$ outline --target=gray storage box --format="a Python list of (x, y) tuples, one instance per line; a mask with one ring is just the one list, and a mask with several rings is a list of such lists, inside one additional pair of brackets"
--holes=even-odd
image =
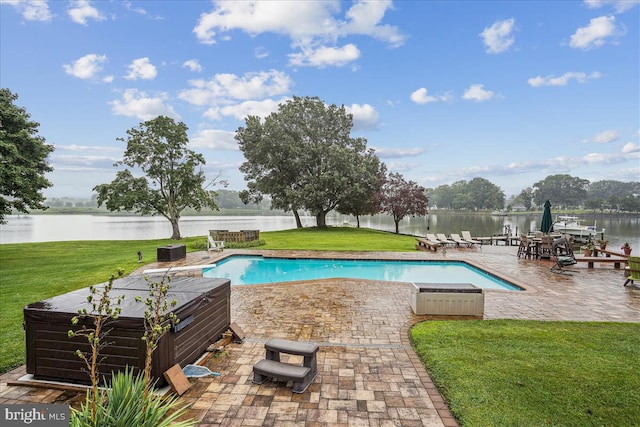
[(412, 283), (413, 286), (411, 298), (411, 305), (413, 312), (417, 315), (466, 315), (470, 316), (483, 317), (484, 313), (484, 294), (483, 289), (468, 283)]

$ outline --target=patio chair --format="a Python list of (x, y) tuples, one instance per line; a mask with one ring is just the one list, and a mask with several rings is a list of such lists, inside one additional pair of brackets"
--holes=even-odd
[(529, 240), (526, 235), (522, 234), (520, 238), (520, 242), (517, 254), (519, 258), (521, 257), (529, 259), (534, 257), (534, 252), (536, 248), (535, 244)]
[(207, 236), (208, 240), (208, 246), (207, 250), (210, 251), (223, 251), (224, 247), (224, 241), (218, 241), (214, 240), (212, 236)]
[(627, 258), (628, 264), (629, 274), (624, 284), (625, 287), (630, 283), (635, 285), (634, 281), (638, 281), (640, 284), (640, 257), (635, 256)]
[(435, 243), (444, 244), (444, 242), (443, 242), (433, 234), (428, 233), (426, 234), (427, 240), (428, 240)]
[(437, 233), (436, 236), (439, 241), (443, 244), (455, 246), (457, 246), (457, 244), (455, 241), (448, 239), (444, 233)]
[(459, 247), (462, 245), (469, 247), (473, 246), (472, 245), (472, 243), (465, 240), (461, 238), (459, 234), (455, 233), (451, 233), (450, 237), (457, 245)]
[(574, 270), (564, 269), (567, 267), (577, 264), (577, 262), (573, 253), (571, 246), (566, 238), (560, 238), (554, 241), (552, 249), (551, 257), (555, 264), (551, 267), (551, 271), (555, 273), (566, 274), (571, 275)]
[(482, 243), (483, 242), (473, 239), (470, 233), (470, 231), (461, 231), (462, 237), (464, 240), (472, 244), (473, 245), (481, 245)]

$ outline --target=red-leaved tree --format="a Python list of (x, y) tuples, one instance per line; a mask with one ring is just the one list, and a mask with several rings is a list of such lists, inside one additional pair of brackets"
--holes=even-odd
[(399, 222), (407, 216), (423, 216), (427, 214), (428, 210), (428, 198), (426, 195), (425, 188), (412, 181), (406, 181), (402, 175), (398, 173), (389, 173), (387, 180), (382, 188), (382, 192), (380, 196), (380, 203), (381, 211), (392, 215), (395, 223), (395, 233), (399, 234)]

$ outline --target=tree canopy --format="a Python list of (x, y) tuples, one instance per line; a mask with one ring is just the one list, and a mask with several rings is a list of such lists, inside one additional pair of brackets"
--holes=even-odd
[(428, 200), (425, 189), (413, 181), (406, 181), (401, 174), (395, 173), (390, 173), (382, 188), (380, 207), (381, 211), (389, 214), (393, 217), (395, 225), (395, 234), (399, 233), (399, 222), (407, 216), (425, 216), (428, 212)]
[(483, 178), (477, 177), (468, 182), (464, 180), (457, 181), (450, 185), (442, 185), (430, 191), (432, 204), (444, 209), (463, 209), (467, 210), (502, 209), (505, 203), (505, 194), (498, 186)]
[(543, 204), (545, 200), (551, 200), (555, 206), (568, 207), (578, 207), (586, 200), (587, 196), (588, 180), (575, 177), (565, 174), (549, 175), (544, 179), (533, 184), (534, 192), (534, 202), (539, 206)]
[[(207, 182), (207, 178), (201, 168), (205, 163), (204, 156), (188, 149), (187, 127), (183, 122), (177, 123), (167, 116), (160, 116), (127, 131), (127, 147), (122, 160), (113, 166), (126, 166), (132, 169), (141, 171), (145, 176), (135, 177), (130, 169), (119, 171), (112, 183), (99, 185), (93, 188), (98, 194), (98, 207), (105, 203), (109, 211), (134, 211), (140, 214), (162, 215), (170, 221), (172, 228), (171, 239), (180, 240), (179, 220), (183, 209), (190, 208), (199, 211), (203, 208), (218, 209), (215, 202), (216, 192), (207, 189), (216, 184), (217, 178)], [(118, 138), (121, 142), (126, 139)]]
[(51, 182), (45, 177), (45, 173), (54, 170), (46, 161), (49, 154), (55, 150), (53, 146), (45, 143), (45, 138), (38, 134), (39, 123), (32, 121), (25, 108), (15, 106), (14, 101), (18, 100), (18, 95), (5, 88), (0, 88), (0, 223), (5, 223), (5, 217), (10, 214), (13, 209), (23, 213), (28, 213), (28, 209), (46, 209), (43, 196), (41, 190), (52, 186)]
[(365, 138), (352, 138), (350, 134), (353, 124), (351, 115), (346, 113), (345, 106), (327, 105), (316, 97), (296, 97), (279, 105), (278, 111), (271, 114), (262, 121), (256, 116), (246, 117), (245, 126), (238, 128), (235, 138), (246, 159), (239, 169), (244, 173), (248, 189), (241, 194), (244, 201), (260, 201), (264, 195), (270, 195), (272, 202), (272, 207), (295, 213), (297, 226), (301, 227), (298, 210), (307, 210), (315, 216), (317, 227), (326, 227), (326, 214), (341, 204), (347, 209), (346, 200), (355, 194), (368, 191), (373, 183), (379, 178), (382, 165), (372, 149), (367, 149)]

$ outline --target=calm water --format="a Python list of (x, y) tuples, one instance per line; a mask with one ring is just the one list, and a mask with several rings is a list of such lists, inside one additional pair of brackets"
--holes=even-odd
[(220, 262), (215, 267), (203, 269), (203, 277), (228, 278), (233, 285), (245, 285), (336, 278), (346, 278), (410, 282), (449, 283), (470, 283), (480, 288), (522, 290), (519, 288), (479, 270), (460, 262), (398, 261), (320, 259), (297, 259), (265, 258), (258, 256), (231, 256)]
[[(161, 217), (79, 215), (17, 215), (8, 217), (8, 223), (0, 226), (0, 243), (13, 243), (82, 240), (132, 240), (168, 238), (171, 234), (170, 222)], [(427, 218), (405, 218), (400, 223), (400, 233), (423, 236), (428, 232), (448, 234), (468, 230), (475, 236), (488, 236), (504, 232), (505, 226), (509, 226), (512, 234), (539, 229), (541, 215), (524, 215), (501, 217), (488, 215), (433, 213)], [(180, 224), (181, 234), (186, 237), (191, 236), (206, 236), (210, 229), (244, 230), (257, 229), (264, 231), (273, 231), (295, 228), (295, 221), (292, 215), (281, 216), (191, 216), (182, 218)], [(610, 247), (617, 250), (624, 241), (629, 241), (636, 253), (640, 253), (640, 217), (634, 218), (598, 218), (596, 224), (599, 229), (605, 228), (605, 236), (610, 242)], [(367, 216), (360, 219), (360, 226), (387, 231), (394, 231), (394, 221), (388, 216)], [(354, 218), (336, 214), (328, 217), (326, 222), (330, 225), (357, 224)], [(311, 216), (302, 217), (304, 226), (315, 226), (315, 218)], [(594, 218), (585, 217), (585, 224), (589, 225), (593, 224)]]

